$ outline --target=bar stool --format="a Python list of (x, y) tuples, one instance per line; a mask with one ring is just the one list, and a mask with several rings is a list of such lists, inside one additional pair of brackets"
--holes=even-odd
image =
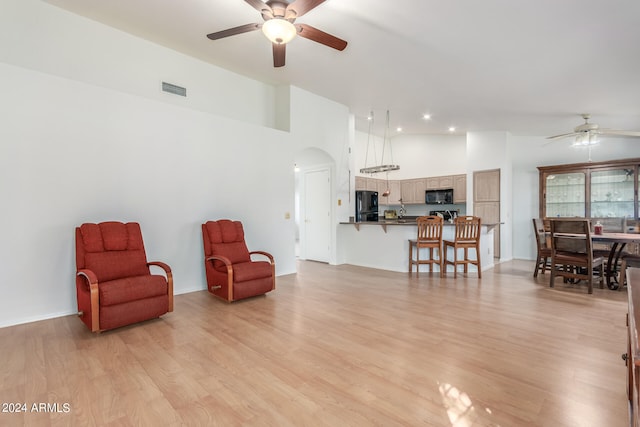
[[(409, 239), (409, 273), (412, 275), (413, 265), (416, 264), (416, 275), (419, 276), (419, 268), (420, 264), (429, 264), (429, 273), (433, 273), (433, 265), (438, 264), (441, 278), (443, 275), (442, 252), (442, 240), (443, 218), (438, 216), (423, 216), (417, 218), (417, 239)], [(429, 248), (429, 259), (420, 260), (420, 248)], [(416, 260), (413, 259), (413, 248), (416, 247)], [(435, 253), (434, 249), (437, 249), (437, 258), (434, 257)]]
[[(444, 240), (444, 266), (446, 270), (447, 264), (452, 264), (454, 269), (454, 278), (457, 277), (457, 266), (460, 264), (464, 265), (464, 273), (468, 274), (468, 264), (477, 265), (478, 278), (481, 278), (480, 245), (480, 234), (481, 218), (474, 216), (462, 216), (455, 219), (455, 241)], [(453, 247), (454, 257), (453, 261), (449, 261), (447, 258), (449, 247)], [(469, 259), (469, 249), (475, 249), (476, 255), (476, 259)], [(460, 260), (458, 258), (458, 249), (464, 249), (464, 258)]]

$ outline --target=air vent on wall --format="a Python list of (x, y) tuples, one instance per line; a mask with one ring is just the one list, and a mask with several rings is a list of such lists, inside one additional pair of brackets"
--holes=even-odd
[(181, 87), (176, 85), (165, 82), (162, 82), (162, 91), (170, 93), (177, 95), (186, 97), (186, 88)]

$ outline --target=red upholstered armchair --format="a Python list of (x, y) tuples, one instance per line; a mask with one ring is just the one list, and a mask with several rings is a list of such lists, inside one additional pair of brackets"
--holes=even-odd
[[(139, 223), (104, 222), (99, 224), (87, 223), (77, 227), (75, 232), (77, 273), (76, 278), (77, 299), (79, 314), (83, 322), (94, 332), (111, 329), (158, 317), (173, 310), (173, 282), (171, 270), (168, 265), (161, 262), (147, 262)], [(164, 270), (165, 275), (152, 275), (149, 266), (157, 266)]]
[[(229, 302), (253, 296), (264, 294), (275, 289), (275, 265), (273, 256), (267, 252), (259, 251), (248, 251), (244, 238), (244, 231), (241, 221), (219, 220), (217, 221), (209, 221), (202, 225), (206, 275), (209, 292)], [(269, 260), (252, 260), (251, 255), (261, 255)]]

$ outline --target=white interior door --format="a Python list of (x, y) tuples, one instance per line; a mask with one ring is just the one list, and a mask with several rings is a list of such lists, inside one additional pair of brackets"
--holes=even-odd
[(304, 230), (304, 242), (301, 242), (305, 259), (325, 262), (329, 262), (330, 256), (330, 174), (328, 169), (305, 172), (304, 181), (304, 220), (303, 224)]

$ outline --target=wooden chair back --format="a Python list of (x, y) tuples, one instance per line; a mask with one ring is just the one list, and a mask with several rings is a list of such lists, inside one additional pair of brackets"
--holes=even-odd
[(481, 218), (474, 216), (460, 216), (455, 219), (455, 242), (471, 242), (478, 241), (480, 237)]
[(544, 222), (541, 218), (533, 218), (533, 224), (536, 241), (537, 249), (539, 253), (545, 250), (550, 250), (550, 246), (547, 240), (547, 234), (545, 229)]
[(592, 256), (592, 251), (591, 228), (589, 219), (555, 219), (551, 221), (551, 239), (552, 251), (557, 252), (578, 254)]
[(423, 216), (417, 218), (417, 243), (434, 242), (441, 242), (442, 238), (443, 222), (443, 218), (438, 216)]
[(601, 288), (603, 287), (604, 273), (604, 258), (600, 256), (594, 257), (592, 244), (591, 229), (591, 221), (587, 219), (571, 218), (573, 219), (551, 219), (551, 231), (552, 265), (550, 281), (550, 287), (554, 287), (554, 281), (557, 276), (575, 280), (587, 280), (589, 294), (593, 293), (593, 285), (595, 269), (597, 266), (598, 272), (597, 279)]

